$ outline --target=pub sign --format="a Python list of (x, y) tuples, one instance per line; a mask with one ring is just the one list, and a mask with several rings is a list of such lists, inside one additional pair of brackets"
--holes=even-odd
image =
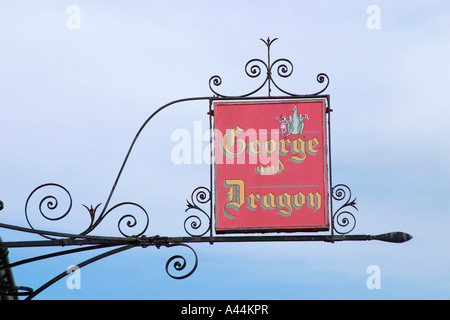
[(329, 230), (329, 205), (327, 154), (327, 128), (326, 115), (328, 106), (326, 97), (317, 98), (249, 100), (218, 100), (213, 102), (214, 115), (215, 159), (214, 167), (215, 209), (215, 229), (217, 233), (237, 233), (323, 231)]

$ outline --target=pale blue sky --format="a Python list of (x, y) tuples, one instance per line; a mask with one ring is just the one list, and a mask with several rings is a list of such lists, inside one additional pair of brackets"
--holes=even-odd
[[(250, 92), (260, 83), (245, 76), (244, 63), (253, 58), (266, 59), (266, 48), (259, 38), (278, 37), (272, 48), (273, 58), (287, 58), (295, 65), (291, 78), (278, 80), (287, 91), (306, 93), (317, 91), (316, 74), (328, 73), (332, 113), (333, 182), (349, 185), (358, 203), (356, 234), (375, 234), (393, 231), (406, 231), (415, 237), (404, 245), (377, 242), (325, 243), (203, 244), (193, 246), (200, 262), (196, 272), (186, 280), (174, 280), (165, 274), (164, 266), (174, 249), (136, 248), (81, 269), (81, 290), (68, 290), (64, 278), (41, 294), (36, 299), (444, 299), (450, 299), (450, 257), (448, 252), (450, 159), (448, 138), (450, 53), (450, 5), (448, 1), (51, 1), (2, 1), (0, 6), (0, 199), (5, 203), (0, 222), (25, 226), (24, 206), (27, 197), (35, 187), (48, 182), (60, 183), (69, 190), (75, 202), (68, 223), (47, 226), (53, 230), (79, 232), (86, 227), (88, 216), (82, 205), (104, 204), (133, 137), (146, 118), (161, 105), (176, 99), (212, 95), (208, 87), (208, 79), (215, 74), (222, 76), (221, 92), (232, 95)], [(128, 201), (137, 202), (149, 212), (150, 222), (147, 235), (184, 235), (185, 204), (195, 186), (209, 185), (209, 168), (207, 164), (176, 165), (171, 162), (171, 132), (180, 128), (193, 131), (195, 121), (202, 121), (206, 130), (208, 105), (205, 101), (176, 105), (158, 114), (141, 134), (110, 204)], [(36, 288), (71, 265), (85, 260), (89, 255), (79, 254), (18, 267), (13, 271), (17, 284)], [(369, 265), (378, 265), (381, 271), (381, 290), (369, 290), (366, 285)], [(366, 23), (370, 4), (380, 7), (381, 29), (370, 30)], [(66, 23), (70, 15), (66, 11), (71, 4), (81, 9), (80, 29), (69, 29)], [(10, 260), (15, 261), (48, 250), (28, 249), (10, 249)], [(41, 239), (0, 229), (2, 240)], [(118, 235), (107, 221), (96, 234)]]

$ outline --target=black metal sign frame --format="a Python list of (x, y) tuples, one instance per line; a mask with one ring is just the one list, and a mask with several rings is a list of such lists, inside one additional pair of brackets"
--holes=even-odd
[[(28, 241), (0, 242), (0, 298), (9, 299), (23, 296), (27, 299), (31, 299), (53, 284), (67, 275), (66, 269), (35, 290), (28, 287), (16, 286), (12, 277), (12, 268), (37, 261), (78, 252), (108, 248), (111, 249), (78, 264), (80, 268), (109, 256), (137, 247), (185, 247), (191, 250), (195, 261), (188, 266), (187, 260), (183, 255), (175, 254), (166, 263), (165, 268), (168, 275), (175, 279), (183, 279), (190, 276), (197, 269), (198, 257), (191, 244), (198, 243), (238, 242), (311, 241), (322, 241), (332, 243), (338, 241), (361, 241), (376, 240), (399, 243), (410, 240), (412, 236), (403, 232), (393, 232), (377, 235), (350, 235), (356, 224), (354, 212), (357, 208), (349, 187), (343, 184), (332, 185), (330, 117), (330, 96), (323, 94), (329, 84), (329, 77), (324, 73), (317, 74), (316, 81), (323, 87), (316, 92), (308, 94), (297, 94), (286, 91), (277, 84), (274, 77), (287, 78), (293, 73), (293, 64), (288, 60), (283, 58), (272, 61), (270, 48), (276, 39), (262, 40), (267, 49), (267, 60), (253, 59), (247, 62), (245, 69), (246, 75), (252, 78), (262, 78), (261, 84), (253, 91), (236, 96), (219, 93), (218, 88), (222, 83), (221, 76), (215, 75), (209, 79), (209, 87), (214, 96), (186, 98), (172, 101), (162, 106), (151, 114), (139, 129), (131, 144), (105, 203), (102, 208), (84, 205), (90, 218), (90, 222), (86, 229), (78, 234), (67, 233), (36, 229), (32, 224), (29, 216), (33, 210), (46, 220), (63, 220), (72, 210), (72, 198), (68, 190), (59, 184), (51, 183), (44, 184), (32, 190), (25, 203), (25, 216), (29, 227), (22, 227), (0, 223), (0, 228), (40, 235), (46, 240)], [(111, 200), (135, 144), (143, 130), (158, 113), (173, 105), (190, 101), (207, 101), (209, 105), (208, 115), (211, 130), (214, 116), (213, 102), (218, 100), (247, 99), (285, 99), (300, 98), (325, 98), (328, 102), (327, 114), (330, 197), (330, 232), (278, 235), (216, 236), (213, 231), (213, 150), (211, 146), (210, 179), (209, 188), (202, 186), (195, 189), (187, 201), (186, 216), (184, 228), (188, 236), (170, 237), (155, 235), (150, 237), (145, 235), (149, 225), (149, 215), (141, 205), (133, 202), (123, 202), (111, 206)], [(77, 247), (10, 263), (8, 259), (8, 248), (26, 247)], [(111, 212), (120, 212), (117, 228), (123, 237), (96, 236), (91, 234)], [(267, 96), (255, 97), (265, 86), (267, 90)], [(272, 96), (273, 87), (283, 94), (283, 96)], [(214, 138), (211, 133), (210, 142), (212, 147)], [(129, 213), (138, 210), (139, 216)], [(0, 200), (0, 211), (5, 207)]]

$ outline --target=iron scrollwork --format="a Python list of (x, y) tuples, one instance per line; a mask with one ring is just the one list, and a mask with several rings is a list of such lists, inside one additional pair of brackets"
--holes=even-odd
[(349, 187), (343, 184), (339, 184), (332, 188), (332, 198), (338, 202), (343, 204), (333, 213), (332, 218), (333, 231), (334, 231), (340, 234), (347, 234), (351, 232), (355, 228), (356, 224), (356, 218), (349, 210), (353, 209), (358, 210), (356, 206), (356, 198), (352, 198), (351, 191)]
[[(212, 218), (202, 207), (211, 201), (211, 191), (205, 187), (198, 187), (192, 192), (190, 201), (187, 199), (187, 207), (185, 212), (187, 212), (194, 209), (195, 213), (188, 216), (184, 222), (184, 228), (187, 234), (192, 237), (201, 237), (211, 231), (212, 225)], [(171, 278), (178, 279), (185, 279), (194, 273), (198, 265), (198, 258), (194, 249), (189, 245), (182, 243), (175, 244), (168, 244), (167, 247), (184, 247), (190, 249), (194, 256), (194, 263), (191, 268), (187, 268), (187, 261), (184, 255), (175, 255), (168, 259), (165, 268), (166, 272)], [(189, 270), (188, 273), (184, 271)]]
[[(36, 230), (35, 225), (36, 220), (32, 223), (31, 211), (37, 207), (37, 210), (41, 217), (49, 221), (56, 221), (61, 220), (67, 217), (72, 208), (73, 204), (72, 196), (66, 188), (56, 183), (47, 183), (36, 188), (31, 192), (26, 201), (25, 208), (25, 214), (27, 222), (32, 230)], [(142, 235), (147, 229), (149, 224), (149, 215), (143, 207), (133, 202), (124, 202), (118, 204), (107, 210), (105, 207), (103, 211), (97, 218), (96, 211), (101, 204), (97, 205), (96, 208), (84, 206), (88, 210), (90, 221), (89, 226), (78, 235), (86, 235), (90, 233), (112, 212), (116, 212), (125, 207), (130, 208), (120, 215), (117, 223), (118, 231), (125, 237), (133, 237)], [(141, 220), (143, 220), (141, 230), (131, 234), (124, 231), (127, 228), (133, 231), (138, 230), (136, 228)], [(136, 207), (141, 213), (142, 219), (138, 219), (136, 213), (132, 214), (129, 212), (136, 211)], [(41, 233), (42, 237), (50, 239), (58, 239)]]
[[(105, 211), (95, 220), (95, 208), (93, 211), (92, 206), (88, 210), (91, 215), (91, 221), (90, 226), (81, 234), (88, 234), (98, 226), (103, 219), (113, 211), (117, 212), (124, 207), (130, 208), (123, 213), (118, 215), (121, 217), (118, 219), (117, 226), (118, 231), (125, 237), (139, 237), (145, 233), (149, 225), (149, 216), (147, 212), (141, 205), (131, 202), (122, 202)], [(131, 209), (133, 208), (141, 212), (142, 219), (138, 219), (136, 213), (128, 213), (135, 210)], [(124, 228), (127, 228), (134, 233), (131, 233), (124, 231)], [(139, 230), (139, 221), (144, 221), (140, 224), (142, 225)]]
[[(201, 212), (201, 218), (197, 215), (193, 214), (187, 217), (184, 223), (184, 228), (187, 233), (191, 236), (195, 236), (199, 237), (204, 235), (211, 230), (211, 217), (201, 206), (206, 204), (211, 201), (211, 192), (208, 188), (204, 187), (198, 187), (192, 192), (190, 203), (187, 199), (187, 209), (184, 211), (187, 212), (190, 210), (196, 210), (197, 212)], [(202, 225), (207, 225), (202, 232)], [(207, 219), (206, 223), (201, 221)]]
[[(30, 207), (37, 207), (41, 217), (49, 221), (57, 221), (63, 219), (68, 215), (72, 208), (73, 201), (69, 191), (61, 185), (53, 183), (48, 183), (37, 187), (31, 192), (26, 201), (25, 206), (25, 215), (27, 222), (31, 229), (36, 230), (35, 227), (35, 218), (31, 216)], [(55, 239), (55, 238), (42, 234), (41, 235), (42, 237), (50, 239)], [(63, 195), (66, 199), (61, 205)], [(43, 196), (38, 194), (43, 192)], [(52, 192), (50, 194), (49, 190), (50, 188)], [(44, 189), (48, 189), (45, 193)]]
[[(190, 246), (186, 244), (182, 243), (175, 244), (170, 244), (166, 247), (184, 247), (190, 249), (194, 256), (194, 263), (191, 268), (187, 268), (188, 264), (186, 258), (182, 255), (174, 255), (167, 260), (165, 268), (166, 272), (171, 278), (176, 279), (184, 279), (188, 277), (194, 273), (197, 268), (198, 264), (198, 258), (196, 253), (194, 249)], [(188, 272), (184, 271), (188, 270)]]
[(267, 47), (267, 62), (257, 58), (248, 61), (245, 66), (245, 72), (248, 77), (253, 78), (257, 78), (261, 75), (263, 68), (266, 75), (261, 85), (256, 89), (246, 94), (235, 96), (225, 95), (218, 92), (213, 88), (222, 85), (222, 80), (220, 76), (216, 75), (212, 76), (209, 81), (209, 88), (217, 97), (226, 98), (244, 98), (252, 95), (258, 92), (267, 84), (268, 88), (268, 95), (270, 98), (272, 90), (271, 85), (275, 86), (279, 91), (289, 96), (297, 97), (318, 95), (324, 92), (329, 87), (329, 77), (324, 73), (319, 73), (316, 78), (317, 82), (325, 85), (322, 89), (314, 93), (304, 94), (291, 93), (281, 88), (275, 81), (273, 75), (275, 69), (277, 75), (283, 78), (287, 78), (291, 76), (293, 72), (293, 65), (290, 60), (283, 58), (278, 59), (271, 63), (270, 48), (273, 42), (279, 38), (269, 39), (268, 40), (260, 39)]

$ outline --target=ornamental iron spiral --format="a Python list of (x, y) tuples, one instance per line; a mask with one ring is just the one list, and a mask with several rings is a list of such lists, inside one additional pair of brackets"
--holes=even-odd
[(356, 219), (354, 215), (348, 210), (353, 209), (358, 210), (356, 206), (356, 198), (352, 200), (351, 192), (350, 188), (344, 184), (340, 184), (333, 187), (332, 192), (332, 198), (337, 201), (343, 203), (334, 213), (332, 218), (333, 226), (333, 230), (340, 234), (348, 234), (355, 228), (356, 224)]
[(188, 245), (181, 243), (176, 244), (170, 244), (166, 247), (185, 247), (191, 250), (194, 256), (194, 265), (190, 268), (186, 268), (188, 265), (186, 258), (182, 255), (174, 255), (167, 260), (165, 268), (166, 272), (171, 278), (176, 279), (184, 279), (188, 277), (194, 273), (198, 265), (198, 258), (196, 253), (194, 249)]
[(269, 39), (266, 40), (260, 39), (267, 47), (267, 62), (256, 58), (248, 61), (245, 66), (245, 72), (248, 77), (253, 78), (257, 78), (265, 71), (266, 75), (261, 85), (251, 92), (244, 94), (235, 96), (225, 95), (218, 92), (213, 87), (219, 87), (222, 83), (221, 77), (217, 75), (212, 76), (209, 80), (209, 88), (217, 97), (226, 98), (242, 98), (250, 96), (258, 92), (267, 84), (268, 88), (268, 96), (270, 97), (272, 92), (271, 85), (275, 86), (279, 91), (289, 96), (297, 97), (318, 95), (324, 92), (329, 87), (329, 77), (324, 73), (319, 73), (316, 78), (317, 82), (325, 85), (322, 89), (314, 93), (308, 94), (300, 94), (288, 92), (280, 87), (275, 81), (273, 77), (274, 71), (275, 69), (277, 75), (282, 78), (287, 78), (291, 76), (293, 72), (293, 65), (290, 60), (283, 58), (278, 59), (271, 63), (270, 48), (273, 42), (279, 38)]
[[(205, 212), (201, 207), (201, 205), (204, 205), (211, 201), (211, 192), (208, 188), (204, 187), (198, 187), (192, 192), (191, 197), (191, 202), (187, 201), (187, 209), (184, 211), (187, 212), (190, 210), (196, 210), (197, 212), (201, 212), (201, 219), (199, 215), (193, 214), (187, 217), (184, 223), (184, 228), (186, 232), (191, 236), (202, 236), (211, 230), (211, 216)], [(202, 221), (206, 219), (206, 222)]]
[[(31, 192), (26, 201), (25, 208), (25, 214), (27, 222), (31, 229), (35, 230), (35, 224), (37, 219), (43, 218), (50, 221), (57, 221), (66, 217), (72, 208), (72, 198), (68, 190), (59, 184), (51, 183), (47, 183), (36, 188)], [(38, 215), (31, 216), (30, 207), (35, 211), (37, 208)], [(57, 239), (52, 237), (41, 234), (42, 237), (50, 239)]]
[[(36, 223), (40, 223), (44, 221), (58, 221), (67, 217), (71, 210), (73, 205), (72, 197), (67, 189), (60, 185), (55, 183), (48, 183), (35, 188), (28, 197), (25, 206), (25, 214), (27, 222), (32, 230), (36, 230)], [(117, 226), (119, 232), (125, 237), (134, 237), (142, 235), (147, 230), (149, 223), (149, 218), (148, 214), (144, 208), (136, 203), (128, 202), (122, 202), (103, 212), (97, 218), (96, 211), (100, 204), (95, 208), (82, 205), (88, 210), (90, 217), (90, 225), (82, 232), (78, 235), (86, 235), (92, 232), (105, 218), (113, 212), (119, 212)], [(40, 234), (43, 237), (49, 239), (59, 239), (48, 235)], [(137, 212), (140, 212), (139, 217)]]

